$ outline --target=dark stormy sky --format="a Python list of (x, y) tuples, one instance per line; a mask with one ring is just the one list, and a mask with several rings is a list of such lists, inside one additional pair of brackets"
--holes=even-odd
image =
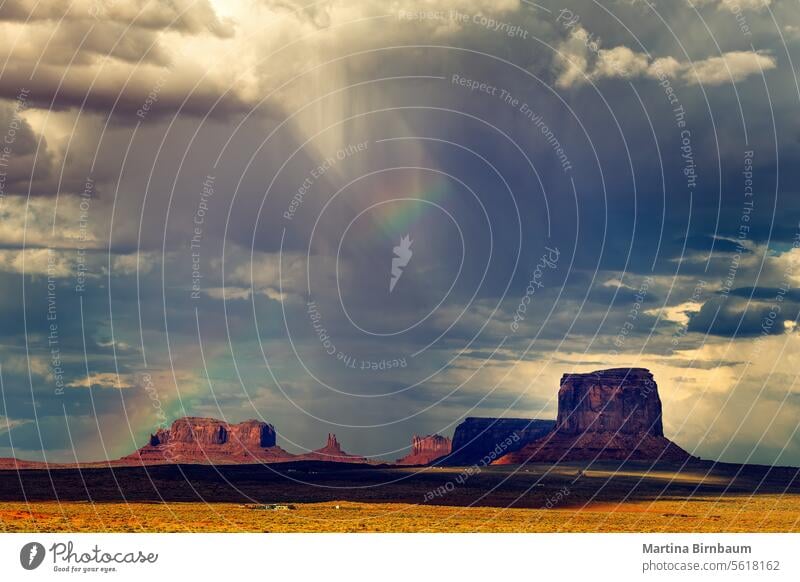
[(66, 461), (118, 457), (141, 445), (149, 433), (183, 415), (265, 419), (278, 429), (280, 444), (291, 451), (318, 448), (333, 431), (348, 451), (390, 459), (404, 455), (413, 434), (449, 433), (466, 416), (554, 417), (560, 375), (618, 366), (650, 367), (660, 387), (666, 435), (696, 455), (734, 461), (799, 464), (800, 262), (800, 84), (800, 11), (795, 0), (748, 0), (569, 2), (509, 0), (197, 0), (7, 0), (0, 5), (0, 369), (0, 456)]

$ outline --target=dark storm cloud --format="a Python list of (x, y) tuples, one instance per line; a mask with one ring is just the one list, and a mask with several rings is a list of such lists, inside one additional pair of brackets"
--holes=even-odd
[[(51, 67), (40, 67), (32, 76), (29, 68), (9, 66), (3, 73), (3, 82), (0, 86), (0, 97), (15, 99), (21, 86), (30, 90), (29, 106), (55, 110), (77, 109), (106, 114), (113, 113), (118, 121), (126, 118), (131, 122), (144, 119), (143, 108), (148, 107), (147, 113), (155, 118), (180, 112), (189, 115), (203, 116), (207, 115), (226, 117), (232, 114), (245, 112), (250, 109), (243, 99), (223, 86), (216, 86), (210, 81), (203, 82), (196, 88), (192, 78), (170, 78), (170, 70), (152, 73), (133, 72), (130, 80), (129, 73), (105, 75), (97, 80), (91, 70), (74, 69), (67, 73), (66, 78), (62, 78), (62, 71)], [(151, 100), (153, 92), (158, 92), (155, 102)]]
[(791, 302), (796, 304), (800, 303), (800, 290), (796, 289), (781, 289), (774, 287), (758, 287), (754, 288), (736, 288), (731, 290), (730, 294), (737, 297), (765, 301), (769, 302), (774, 301), (776, 297), (782, 297), (781, 301)]
[[(719, 253), (734, 253), (740, 248), (738, 244), (735, 240), (716, 238), (710, 235), (695, 235), (686, 238), (686, 244), (687, 250), (709, 253), (712, 249)], [(744, 249), (743, 252), (746, 253), (752, 252), (748, 249)], [(683, 240), (679, 238), (678, 242), (682, 244)]]
[(23, 34), (25, 40), (9, 43), (0, 86), (0, 97), (14, 99), (21, 88), (30, 91), (28, 106), (57, 111), (79, 108), (86, 111), (104, 113), (114, 112), (117, 121), (143, 121), (147, 116), (154, 118), (180, 111), (188, 115), (226, 116), (249, 109), (242, 98), (228, 87), (202, 77), (203, 71), (182, 67), (177, 71), (175, 61), (181, 57), (163, 34), (169, 30), (191, 36), (200, 34), (229, 39), (235, 33), (231, 24), (218, 18), (208, 2), (151, 2), (140, 10), (121, 2), (92, 1), (82, 2), (6, 2), (0, 9), (0, 21), (6, 21), (6, 30)]
[(8, 149), (4, 151), (2, 173), (2, 187), (0, 191), (4, 195), (26, 193), (29, 188), (34, 192), (40, 191), (41, 184), (52, 181), (54, 161), (46, 140), (38, 136), (24, 117), (24, 111), (30, 104), (30, 94), (26, 91), (17, 91), (12, 105), (0, 102), (0, 131), (4, 131), (2, 147)]
[(783, 305), (783, 309), (771, 316), (772, 307), (761, 302), (749, 304), (745, 301), (722, 298), (716, 298), (704, 303), (699, 313), (692, 316), (688, 327), (688, 331), (736, 339), (764, 335), (779, 335), (785, 333), (784, 320), (792, 321), (797, 316), (797, 309), (788, 304)]

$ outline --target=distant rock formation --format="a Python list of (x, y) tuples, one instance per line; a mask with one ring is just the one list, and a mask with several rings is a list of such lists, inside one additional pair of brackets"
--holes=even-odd
[(603, 459), (626, 460), (685, 460), (691, 458), (688, 453), (663, 436), (662, 407), (656, 383), (649, 370), (642, 368), (618, 368), (582, 374), (565, 374), (562, 378), (558, 398), (558, 415), (555, 429), (544, 437), (500, 459), (497, 464), (517, 464), (527, 462), (548, 462)]
[(297, 456), (292, 460), (309, 460), (338, 462), (355, 463), (369, 463), (368, 459), (364, 457), (349, 454), (343, 451), (335, 435), (329, 432), (326, 445), (321, 448), (308, 453)]
[(184, 417), (174, 421), (169, 429), (161, 429), (151, 435), (148, 444), (122, 460), (136, 460), (146, 463), (202, 463), (217, 464), (259, 462), (278, 462), (291, 459), (291, 455), (276, 445), (276, 435), (273, 426), (263, 422), (251, 420), (236, 424), (231, 424), (217, 419), (197, 417)]
[(12, 470), (35, 469), (60, 468), (62, 465), (37, 461), (33, 461), (17, 459), (13, 457), (4, 457), (0, 459), (0, 470)]
[(466, 419), (456, 427), (452, 443), (451, 452), (447, 457), (439, 460), (436, 464), (450, 466), (466, 466), (479, 463), (488, 456), (490, 462), (509, 452), (517, 450), (527, 444), (540, 438), (552, 430), (556, 421), (550, 420), (507, 418), (485, 418), (471, 417)]
[(448, 455), (451, 451), (451, 439), (437, 434), (421, 437), (415, 434), (412, 439), (412, 448), (409, 454), (396, 461), (397, 465), (426, 465), (443, 456)]
[(175, 420), (169, 429), (162, 429), (151, 435), (148, 444), (132, 454), (119, 460), (114, 464), (128, 464), (132, 462), (148, 464), (173, 463), (219, 464), (272, 463), (310, 460), (355, 463), (369, 463), (365, 457), (351, 455), (343, 451), (335, 435), (329, 434), (325, 447), (304, 454), (294, 455), (276, 445), (276, 435), (273, 425), (251, 419), (234, 425), (217, 419), (197, 417), (185, 417)]
[(165, 445), (170, 442), (193, 443), (200, 445), (222, 445), (233, 442), (252, 447), (274, 447), (276, 443), (275, 429), (269, 424), (254, 420), (250, 420), (237, 424), (232, 425), (215, 419), (196, 417), (184, 417), (173, 422), (171, 429), (161, 429), (149, 438), (151, 446)]
[[(413, 436), (411, 453), (396, 461), (397, 465), (420, 465), (465, 466), (490, 463), (509, 464), (587, 460), (690, 460), (692, 456), (663, 436), (662, 405), (653, 375), (645, 368), (619, 368), (580, 374), (564, 374), (559, 390), (557, 420), (506, 418), (467, 418), (456, 427), (452, 441), (440, 435)], [(325, 446), (307, 453), (294, 455), (277, 446), (275, 428), (271, 425), (254, 419), (234, 424), (212, 418), (184, 417), (174, 421), (169, 429), (158, 430), (141, 449), (121, 459), (81, 464), (80, 466), (115, 466), (172, 463), (234, 464), (300, 461), (321, 461), (378, 464), (366, 458), (345, 452), (334, 434), (329, 434)], [(0, 459), (0, 468), (67, 467), (75, 464), (56, 465), (13, 459)]]

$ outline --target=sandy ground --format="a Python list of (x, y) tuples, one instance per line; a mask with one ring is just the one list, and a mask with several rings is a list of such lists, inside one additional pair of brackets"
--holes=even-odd
[(746, 497), (695, 498), (690, 501), (674, 500), (659, 500), (651, 502), (599, 503), (580, 508), (529, 509), (435, 506), (405, 504), (337, 502), (297, 504), (290, 510), (265, 510), (242, 504), (216, 503), (138, 503), (38, 502), (29, 507), (24, 503), (0, 503), (0, 528), (8, 532), (376, 532), (800, 532), (800, 495)]

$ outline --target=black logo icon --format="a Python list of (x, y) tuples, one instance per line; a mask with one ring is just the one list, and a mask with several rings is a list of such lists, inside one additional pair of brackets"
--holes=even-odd
[(43, 545), (37, 542), (30, 542), (23, 546), (20, 552), (20, 562), (23, 568), (27, 570), (33, 570), (41, 565), (45, 557), (45, 549)]

